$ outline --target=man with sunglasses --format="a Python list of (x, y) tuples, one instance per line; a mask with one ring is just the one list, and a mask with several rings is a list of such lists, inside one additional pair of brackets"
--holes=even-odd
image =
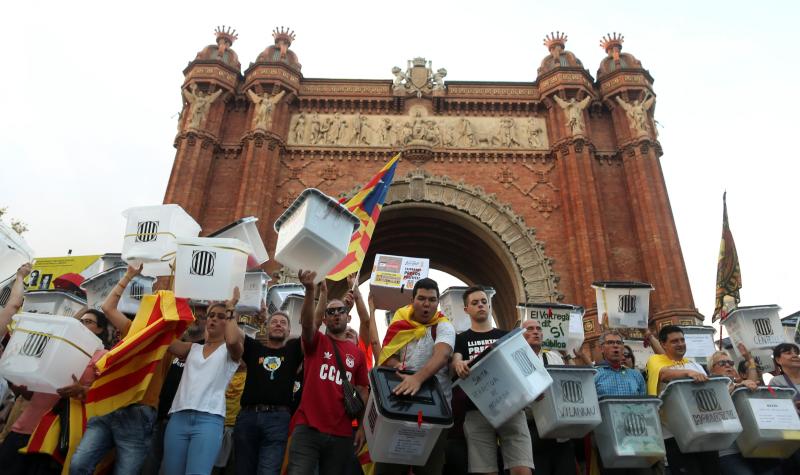
[(600, 348), (603, 359), (596, 364), (595, 383), (598, 397), (609, 396), (623, 396), (646, 395), (645, 381), (640, 372), (634, 368), (629, 368), (624, 365), (625, 353), (622, 336), (615, 330), (609, 330), (602, 333), (599, 339)]
[[(350, 468), (354, 450), (358, 453), (364, 441), (363, 427), (353, 434), (352, 419), (345, 411), (343, 378), (347, 379), (356, 389), (365, 403), (368, 396), (368, 384), (365, 355), (346, 335), (347, 326), (350, 320), (349, 310), (352, 303), (352, 293), (348, 292), (346, 299), (328, 299), (324, 312), (315, 310), (314, 301), (316, 272), (300, 270), (299, 281), (305, 288), (305, 295), (301, 313), (301, 342), (304, 355), (303, 365), (305, 369), (302, 398), (293, 420), (294, 427), (288, 452), (288, 475), (305, 475), (314, 473), (317, 468), (319, 475), (346, 474)], [(326, 334), (322, 334), (319, 329), (323, 322), (326, 326)], [(346, 374), (341, 374), (339, 360)]]

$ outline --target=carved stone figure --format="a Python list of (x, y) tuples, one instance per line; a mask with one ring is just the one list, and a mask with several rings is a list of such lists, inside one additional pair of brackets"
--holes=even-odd
[(368, 134), (369, 127), (368, 122), (368, 118), (364, 115), (356, 115), (353, 119), (353, 134), (351, 142), (357, 145), (369, 145)]
[(220, 89), (213, 93), (205, 94), (198, 90), (196, 84), (191, 84), (189, 90), (183, 90), (183, 95), (190, 106), (189, 119), (188, 128), (195, 129), (199, 129), (203, 124), (213, 102), (224, 92)]
[(408, 67), (404, 73), (397, 65), (391, 69), (394, 76), (393, 83), (393, 92), (397, 95), (410, 94), (414, 94), (418, 97), (432, 92), (433, 90), (444, 89), (444, 83), (443, 79), (448, 72), (442, 67), (434, 73), (431, 66), (431, 62), (424, 58), (418, 57), (408, 61)]
[(421, 112), (417, 111), (415, 114), (412, 126), (412, 138), (415, 140), (423, 140), (425, 136), (426, 128), (426, 122), (422, 117)]
[(379, 134), (380, 144), (387, 145), (391, 144), (391, 139), (393, 124), (391, 120), (387, 118), (384, 118), (379, 129)]
[(305, 131), (305, 116), (302, 112), (297, 118), (293, 130), (294, 139), (295, 143), (302, 143), (304, 139)]
[(317, 111), (313, 113), (310, 125), (310, 130), (309, 143), (313, 144), (317, 144), (319, 142), (321, 135), (321, 125)]
[(445, 88), (444, 83), (444, 78), (447, 74), (446, 68), (440, 68), (432, 77), (432, 90), (442, 90)]
[(424, 139), (430, 143), (434, 146), (438, 146), (442, 145), (442, 134), (440, 128), (435, 120), (426, 121), (426, 131)]
[(462, 117), (459, 121), (457, 128), (456, 145), (462, 146), (467, 145), (471, 146), (475, 146), (477, 142), (472, 125), (468, 119)]
[(541, 127), (539, 127), (533, 119), (529, 119), (527, 129), (527, 138), (529, 146), (533, 148), (540, 148), (543, 144), (541, 134), (542, 136), (543, 131)]
[(285, 90), (280, 91), (278, 94), (270, 97), (268, 93), (264, 93), (260, 95), (257, 94), (251, 90), (247, 90), (247, 94), (249, 98), (255, 105), (255, 111), (253, 116), (252, 125), (252, 129), (260, 129), (267, 130), (271, 128), (272, 118), (272, 113), (275, 106), (285, 94)]
[(589, 95), (580, 101), (578, 101), (574, 98), (570, 98), (567, 102), (556, 95), (552, 97), (564, 111), (567, 117), (567, 124), (572, 134), (582, 134), (585, 130), (585, 125), (583, 115), (583, 110), (587, 107), (591, 98)]
[(411, 122), (406, 121), (402, 124), (402, 128), (400, 134), (399, 140), (399, 144), (404, 145), (408, 144), (412, 140), (413, 136), (413, 128)]
[(522, 146), (515, 137), (516, 127), (514, 119), (510, 118), (501, 118), (497, 134), (490, 139), (493, 146), (499, 145), (505, 147)]
[(334, 114), (334, 115), (328, 134), (326, 142), (328, 144), (343, 144), (343, 140), (346, 132), (347, 127), (347, 123), (343, 120), (338, 112)]
[(405, 87), (404, 82), (407, 78), (406, 74), (398, 67), (396, 66), (392, 68), (392, 72), (394, 76), (393, 83), (393, 91), (402, 91)]
[(317, 143), (321, 143), (326, 144), (332, 143), (331, 135), (331, 131), (333, 124), (333, 118), (328, 117), (320, 124), (320, 135), (318, 139)]
[(649, 132), (648, 115), (648, 111), (652, 106), (655, 100), (648, 92), (641, 100), (635, 100), (630, 103), (627, 102), (619, 96), (616, 97), (616, 100), (625, 111), (631, 126), (637, 135), (647, 135)]

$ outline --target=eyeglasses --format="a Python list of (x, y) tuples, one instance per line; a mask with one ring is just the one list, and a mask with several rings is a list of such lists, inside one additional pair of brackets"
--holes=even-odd
[(629, 352), (623, 352), (623, 357), (626, 358), (632, 358), (633, 356), (633, 354)]
[(610, 345), (623, 345), (623, 342), (620, 340), (607, 340), (603, 343)]
[(720, 366), (733, 367), (735, 363), (731, 360), (720, 360), (715, 363), (715, 366)]
[(205, 314), (207, 319), (215, 318), (221, 320), (227, 319), (228, 314), (224, 312), (213, 312)]
[(326, 315), (330, 316), (334, 316), (338, 314), (344, 314), (348, 312), (348, 308), (344, 306), (340, 306), (342, 307), (331, 307), (326, 309)]
[(83, 318), (79, 320), (83, 325), (87, 326), (91, 324), (92, 325), (96, 325), (98, 324), (97, 321), (89, 318)]

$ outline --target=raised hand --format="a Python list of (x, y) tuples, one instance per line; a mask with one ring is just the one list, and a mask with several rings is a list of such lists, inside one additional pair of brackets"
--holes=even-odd
[(315, 271), (309, 271), (299, 270), (298, 276), (300, 283), (305, 287), (307, 292), (313, 291), (314, 287), (314, 281), (317, 275)]

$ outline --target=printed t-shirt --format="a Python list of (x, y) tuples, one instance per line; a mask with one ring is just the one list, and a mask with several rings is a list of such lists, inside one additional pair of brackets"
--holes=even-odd
[[(702, 374), (706, 374), (704, 368), (696, 362), (686, 359), (678, 361), (671, 360), (665, 355), (653, 355), (648, 360), (647, 366), (648, 378), (648, 395), (660, 395), (667, 383), (660, 382), (660, 371), (663, 369), (685, 369), (694, 371)], [(665, 440), (674, 437), (664, 418), (662, 418), (662, 435)], [(655, 386), (656, 390), (652, 391)]]
[[(15, 422), (11, 428), (13, 432), (26, 435), (30, 435), (35, 429), (44, 415), (52, 409), (61, 398), (58, 394), (34, 392), (31, 398), (30, 403)], [(97, 378), (95, 363), (108, 351), (104, 349), (94, 353), (89, 363), (79, 379), (79, 382), (84, 385), (89, 385)]]
[(245, 337), (243, 359), (247, 368), (247, 373), (245, 385), (241, 398), (241, 405), (245, 406), (258, 404), (291, 406), (295, 375), (303, 359), (300, 339), (291, 339), (280, 349), (269, 348), (252, 338)]
[[(506, 331), (495, 328), (485, 332), (479, 332), (469, 329), (457, 335), (455, 341), (454, 353), (459, 353), (465, 362), (471, 361), (497, 340), (506, 334)], [(477, 409), (471, 399), (467, 398), (465, 406), (466, 411)]]
[[(454, 348), (456, 334), (454, 326), (449, 322), (440, 322), (436, 327), (436, 338), (434, 339), (432, 335), (432, 327), (428, 327), (424, 337), (412, 341), (402, 348), (393, 356), (398, 359), (404, 368), (413, 371), (417, 371), (424, 367), (433, 355), (434, 345), (438, 343), (445, 343), (452, 349)], [(452, 398), (452, 383), (449, 374), (449, 365), (445, 364), (442, 368), (437, 371), (436, 376), (445, 395), (449, 403)]]
[(293, 420), (296, 425), (302, 424), (307, 425), (325, 434), (347, 437), (352, 436), (353, 431), (351, 419), (345, 412), (342, 382), (333, 348), (335, 343), (346, 371), (346, 376), (352, 385), (367, 387), (368, 383), (365, 359), (363, 354), (353, 342), (333, 339), (319, 332), (315, 332), (311, 342), (303, 341), (305, 374), (302, 399)]

